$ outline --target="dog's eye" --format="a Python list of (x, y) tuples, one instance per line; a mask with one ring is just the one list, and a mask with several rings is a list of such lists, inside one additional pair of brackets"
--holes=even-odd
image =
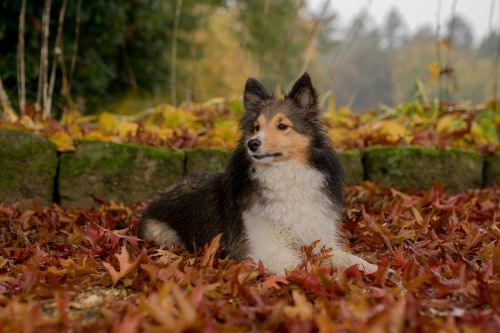
[(255, 124), (254, 131), (257, 132), (260, 130), (260, 126), (257, 124), (256, 126)]
[(286, 128), (287, 130), (289, 126), (285, 124), (281, 123), (279, 124), (278, 124), (277, 128), (282, 131), (286, 130)]

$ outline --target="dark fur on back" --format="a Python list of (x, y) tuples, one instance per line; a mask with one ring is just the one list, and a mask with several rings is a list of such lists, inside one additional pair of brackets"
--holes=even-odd
[(290, 119), (297, 124), (297, 131), (310, 137), (309, 164), (325, 175), (324, 193), (335, 206), (341, 207), (343, 203), (342, 187), (342, 168), (325, 130), (324, 122), (317, 105), (317, 94), (312, 86), (310, 76), (306, 73), (296, 83), (284, 100), (278, 100), (268, 94), (258, 81), (250, 78), (246, 83), (244, 95), (245, 114), (240, 124), (242, 135), (226, 169), (223, 173), (192, 176), (170, 187), (150, 204), (144, 212), (139, 229), (139, 236), (144, 238), (148, 220), (153, 219), (164, 223), (176, 231), (184, 246), (189, 250), (193, 250), (193, 244), (200, 246), (209, 242), (217, 234), (222, 233), (221, 245), (227, 255), (237, 258), (244, 258), (247, 254), (244, 225), (241, 214), (259, 198), (259, 184), (251, 178), (254, 168), (247, 151), (246, 141), (253, 128), (253, 124), (261, 112), (285, 111)]

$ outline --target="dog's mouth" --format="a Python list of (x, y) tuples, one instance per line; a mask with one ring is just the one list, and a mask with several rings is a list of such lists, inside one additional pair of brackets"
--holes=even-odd
[(252, 154), (251, 156), (256, 159), (259, 160), (266, 158), (273, 157), (278, 157), (283, 155), (284, 154), (277, 152), (279, 153), (262, 154)]

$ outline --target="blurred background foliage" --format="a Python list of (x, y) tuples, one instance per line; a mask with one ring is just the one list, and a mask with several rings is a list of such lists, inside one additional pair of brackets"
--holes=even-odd
[[(380, 103), (391, 105), (402, 103), (415, 95), (414, 81), (420, 79), (430, 96), (449, 101), (470, 101), (478, 104), (492, 97), (492, 71), (495, 67), (498, 35), (494, 32), (477, 41), (468, 22), (460, 16), (455, 16), (442, 23), (440, 40), (443, 63), (436, 65), (436, 29), (430, 26), (411, 32), (396, 9), (389, 12), (383, 23), (377, 24), (364, 9), (348, 26), (341, 26), (329, 1), (313, 13), (302, 0), (207, 0), (203, 1), (185, 0), (72, 0), (67, 3), (61, 46), (67, 69), (74, 63), (74, 73), (70, 78), (71, 94), (79, 110), (86, 114), (109, 110), (126, 113), (164, 102), (175, 104), (198, 102), (219, 96), (239, 96), (247, 76), (256, 76), (271, 90), (282, 94), (302, 71), (309, 70), (321, 92), (332, 91), (338, 105), (346, 105), (356, 111), (363, 111)], [(18, 109), (17, 59), (20, 0), (0, 0), (0, 73), (6, 90), (14, 106)], [(43, 7), (43, 1), (27, 1), (25, 19), (26, 92), (28, 104), (35, 103), (39, 78)], [(60, 8), (65, 0), (51, 0), (48, 64), (52, 63)], [(60, 116), (63, 109), (70, 107), (61, 94), (61, 80), (55, 80), (53, 113)], [(77, 51), (73, 60), (77, 29), (79, 35), (76, 41)], [(452, 65), (446, 62), (452, 56)]]

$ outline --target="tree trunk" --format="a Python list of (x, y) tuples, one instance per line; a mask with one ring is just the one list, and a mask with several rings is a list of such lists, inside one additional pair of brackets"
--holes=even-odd
[(39, 110), (45, 106), (48, 88), (48, 45), (50, 29), (50, 22), (51, 0), (45, 0), (44, 5), (44, 9), (42, 19), (42, 39), (40, 55), (40, 62), (39, 77), (37, 94), (36, 105), (37, 110)]
[(71, 63), (70, 68), (68, 88), (68, 94), (70, 94), (74, 75), (74, 72), (76, 68), (77, 55), (78, 47), (78, 43), (80, 31), (81, 11), (82, 4), (82, 0), (78, 0), (76, 12), (75, 25), (75, 36), (73, 44), (72, 53)]
[(21, 115), (25, 115), (26, 97), (26, 90), (25, 67), (25, 20), (26, 4), (26, 0), (22, 0), (19, 21), (18, 45), (17, 60), (17, 74), (19, 102), (19, 107)]

